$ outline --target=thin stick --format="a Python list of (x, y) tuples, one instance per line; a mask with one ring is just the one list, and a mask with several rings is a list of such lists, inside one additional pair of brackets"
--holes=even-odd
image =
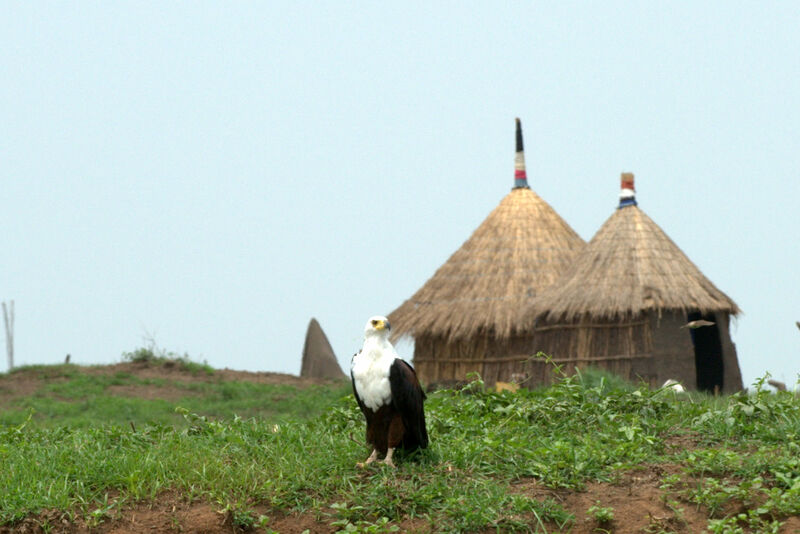
[(364, 442), (360, 442), (353, 438), (352, 433), (350, 433), (349, 435), (348, 433), (348, 438), (352, 441), (360, 446), (364, 446)]
[[(8, 371), (12, 370), (14, 365), (13, 358), (14, 354), (13, 341), (14, 319), (14, 302), (12, 299), (8, 308), (5, 302), (2, 303), (6, 336), (6, 344), (8, 363)], [(10, 313), (8, 312), (10, 307)]]

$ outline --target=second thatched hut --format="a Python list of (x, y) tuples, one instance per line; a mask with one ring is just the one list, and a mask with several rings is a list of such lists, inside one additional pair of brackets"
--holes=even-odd
[(517, 118), (514, 187), (465, 242), (415, 294), (389, 315), (395, 330), (394, 337), (411, 336), (414, 340), (414, 364), (421, 379), (428, 383), (464, 380), (470, 372), (478, 372), (489, 385), (498, 381), (512, 381), (524, 372), (532, 341), (532, 330), (523, 326), (523, 313), (529, 304), (567, 268), (586, 242), (541, 198), (528, 185), (525, 167), (521, 126)]
[(734, 301), (709, 281), (657, 224), (638, 208), (635, 198), (633, 175), (625, 172), (622, 176), (622, 189), (619, 208), (603, 225), (560, 279), (532, 303), (528, 316), (535, 319), (536, 347), (548, 354), (571, 371), (576, 366), (598, 366), (632, 380), (642, 379), (658, 387), (670, 378), (691, 389), (728, 392), (741, 390), (742, 382), (736, 351), (729, 332), (730, 317), (741, 312)]

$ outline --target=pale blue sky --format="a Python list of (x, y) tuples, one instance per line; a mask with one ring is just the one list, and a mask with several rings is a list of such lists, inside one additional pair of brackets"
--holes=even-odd
[(77, 363), (113, 363), (149, 335), (161, 346), (220, 367), (297, 373), (307, 321), (317, 316), (345, 370), (369, 315), (388, 313), (420, 287), (506, 195), (513, 183), (514, 116), (523, 120), (530, 185), (587, 241), (616, 208), (620, 171), (635, 172), (639, 204), (717, 285), (745, 310), (732, 330), (746, 384), (766, 372), (792, 383), (800, 370), (800, 251), (798, 234), (800, 203), (800, 8), (796, 3), (726, 2), (516, 2), (383, 3), (351, 2), (3, 2), (0, 7), (0, 171), (2, 178), (0, 300), (16, 300), (16, 363), (58, 363), (69, 352)]

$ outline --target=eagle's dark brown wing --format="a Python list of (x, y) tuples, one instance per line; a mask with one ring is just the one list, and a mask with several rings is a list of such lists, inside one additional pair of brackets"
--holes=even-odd
[(429, 441), (426, 427), (423, 403), (426, 397), (422, 389), (413, 367), (402, 359), (396, 358), (390, 369), (390, 381), (393, 407), (401, 414), (406, 431), (404, 436), (402, 445), (404, 449), (409, 450), (427, 447)]

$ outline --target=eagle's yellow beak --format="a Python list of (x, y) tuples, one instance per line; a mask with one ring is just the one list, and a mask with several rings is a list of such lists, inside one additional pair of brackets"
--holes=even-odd
[(380, 330), (389, 329), (390, 325), (388, 321), (384, 320), (376, 320), (372, 322), (373, 328), (376, 330)]

